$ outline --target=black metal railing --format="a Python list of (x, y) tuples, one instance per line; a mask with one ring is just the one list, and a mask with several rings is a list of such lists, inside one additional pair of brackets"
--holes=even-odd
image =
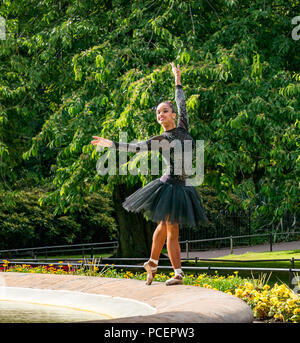
[[(43, 256), (47, 259), (50, 259), (54, 254), (58, 254), (61, 256), (68, 254), (74, 255), (79, 254), (83, 258), (89, 255), (92, 259), (99, 251), (108, 253), (112, 253), (118, 248), (118, 241), (109, 241), (111, 242), (88, 243), (68, 245), (61, 245), (37, 247), (14, 249), (0, 250), (0, 258), (11, 258), (28, 256), (34, 259), (39, 256)], [(233, 253), (234, 248), (240, 247), (241, 238), (247, 240), (251, 239), (253, 240), (258, 237), (260, 238), (260, 242), (267, 243), (269, 247), (269, 251), (273, 252), (274, 236), (273, 231), (268, 233), (237, 236), (231, 236), (214, 238), (179, 241), (182, 251), (185, 251), (187, 259), (189, 257), (189, 253), (193, 251), (207, 251), (212, 246), (208, 243), (219, 241), (224, 243), (220, 244), (220, 248), (229, 248), (230, 254)], [(292, 233), (299, 239), (300, 231), (296, 231)], [(290, 235), (290, 233), (276, 233), (276, 236)], [(300, 248), (300, 239), (299, 241), (299, 250)], [(204, 244), (206, 242), (206, 250)], [(200, 243), (202, 247), (198, 247)]]
[[(189, 256), (189, 252), (194, 251), (207, 251), (211, 245), (207, 244), (205, 249), (204, 245), (199, 246), (199, 243), (209, 243), (215, 241), (224, 242), (220, 245), (219, 249), (224, 248), (229, 248), (230, 254), (234, 254), (233, 253), (234, 248), (246, 246), (240, 244), (242, 238), (247, 240), (252, 239), (259, 237), (261, 245), (267, 243), (269, 247), (269, 251), (271, 252), (273, 251), (274, 237), (274, 233), (270, 232), (271, 233), (249, 235), (235, 236), (222, 237), (205, 239), (191, 240), (179, 241), (183, 249), (186, 253), (187, 259)], [(290, 233), (276, 233), (276, 236), (285, 235), (290, 235)], [(300, 231), (296, 231), (292, 233), (294, 233), (299, 240)], [(300, 239), (299, 241), (299, 250), (300, 248)], [(235, 244), (235, 240), (237, 243), (239, 244)]]
[[(294, 213), (286, 212), (279, 222), (270, 221), (270, 218), (266, 218), (261, 214), (257, 214), (254, 219), (253, 211), (249, 210), (246, 211), (242, 210), (231, 214), (228, 210), (223, 209), (218, 211), (218, 213), (213, 215), (210, 226), (188, 227), (180, 227), (179, 234), (179, 239), (182, 241), (199, 241), (190, 248), (196, 250), (201, 250), (225, 248), (229, 247), (229, 241), (223, 240), (212, 240), (212, 239), (232, 236), (241, 238), (235, 239), (235, 245), (246, 246), (261, 244), (265, 243), (266, 239), (264, 236), (259, 236), (259, 234), (264, 234), (270, 232), (273, 234), (273, 242), (280, 242), (282, 235), (285, 235), (284, 240), (294, 240), (300, 239), (299, 234), (297, 238), (296, 234), (299, 230), (299, 213)], [(205, 241), (209, 239), (211, 241)]]
[(63, 245), (47, 246), (26, 248), (14, 249), (0, 250), (0, 257), (10, 258), (24, 256), (29, 256), (34, 259), (38, 256), (45, 256), (47, 260), (47, 258), (52, 255), (56, 254), (63, 255), (70, 254), (74, 255), (79, 254), (84, 258), (86, 255), (90, 255), (92, 258), (98, 251), (109, 253), (113, 253), (118, 246), (118, 241), (109, 241), (111, 242), (89, 243), (77, 244), (67, 245)]

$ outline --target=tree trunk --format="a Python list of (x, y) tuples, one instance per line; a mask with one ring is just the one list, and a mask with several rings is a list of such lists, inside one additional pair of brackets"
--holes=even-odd
[(256, 161), (255, 168), (254, 173), (253, 171), (253, 176), (252, 176), (255, 188), (256, 195), (258, 195), (260, 193), (261, 185), (259, 183), (262, 177), (264, 176), (265, 172), (265, 167), (259, 168), (258, 165), (258, 161)]
[(149, 257), (151, 252), (152, 236), (157, 224), (151, 221), (147, 221), (141, 213), (135, 213), (126, 211), (123, 207), (122, 204), (126, 197), (142, 186), (133, 188), (125, 185), (127, 184), (121, 184), (114, 187), (113, 198), (116, 214), (116, 218), (119, 228), (119, 235), (118, 239), (119, 245), (114, 257)]

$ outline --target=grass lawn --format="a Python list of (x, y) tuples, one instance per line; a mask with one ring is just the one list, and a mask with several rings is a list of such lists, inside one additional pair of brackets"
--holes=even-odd
[[(293, 257), (296, 259), (300, 259), (300, 249), (298, 250), (281, 251), (269, 252), (263, 252), (259, 253), (249, 252), (239, 255), (232, 254), (217, 258), (215, 260), (228, 260), (228, 262), (220, 261), (198, 261), (197, 266), (205, 266), (238, 267), (250, 267), (273, 268), (291, 268), (291, 264), (290, 261), (271, 261), (274, 259), (289, 259), (289, 260)], [(261, 274), (266, 274), (267, 279), (270, 275), (269, 283), (271, 285), (279, 281), (282, 282), (289, 283), (289, 277), (288, 273), (279, 271), (275, 272), (267, 272), (261, 271), (252, 271), (255, 278), (263, 275)], [(251, 271), (239, 271), (239, 275), (242, 277), (248, 277), (252, 278)], [(190, 260), (181, 264), (184, 266), (195, 266), (195, 260)], [(232, 271), (218, 271), (218, 274), (222, 275), (226, 275), (231, 274), (234, 270)], [(295, 261), (294, 265), (296, 269), (300, 269), (300, 261)], [(258, 262), (245, 262), (248, 260), (268, 260), (270, 261)], [(234, 262), (233, 260), (246, 261), (244, 262)]]
[(273, 252), (260, 252), (262, 253), (249, 252), (242, 254), (238, 255), (234, 254), (227, 255), (222, 257), (217, 258), (219, 259), (238, 260), (254, 260), (275, 259), (291, 259), (292, 257), (296, 259), (300, 259), (300, 249), (298, 250), (277, 251)]

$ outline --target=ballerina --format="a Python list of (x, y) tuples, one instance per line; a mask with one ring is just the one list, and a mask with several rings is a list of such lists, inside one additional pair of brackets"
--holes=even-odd
[(157, 141), (160, 143), (166, 142), (170, 143), (175, 140), (179, 140), (182, 144), (186, 140), (191, 141), (194, 150), (194, 141), (188, 132), (189, 128), (189, 121), (186, 107), (186, 103), (182, 85), (180, 80), (181, 72), (179, 64), (177, 66), (172, 62), (172, 71), (175, 77), (175, 99), (178, 111), (177, 127), (175, 123), (176, 117), (175, 107), (172, 102), (168, 100), (161, 102), (156, 108), (156, 118), (158, 122), (164, 129), (163, 133), (137, 143), (123, 143), (110, 140), (97, 136), (93, 136), (92, 144), (107, 147), (114, 147), (119, 150), (125, 150), (130, 152), (134, 152), (148, 150), (157, 150), (161, 152), (164, 159), (168, 166), (167, 171), (159, 178), (152, 181), (126, 198), (122, 204), (127, 211), (138, 212), (143, 212), (151, 220), (159, 224), (153, 234), (151, 253), (148, 261), (144, 263), (144, 267), (147, 272), (147, 279), (146, 284), (151, 285), (157, 271), (159, 257), (166, 240), (168, 253), (174, 272), (174, 276), (165, 282), (166, 286), (179, 284), (183, 284), (183, 280), (184, 274), (181, 268), (181, 251), (179, 243), (179, 225), (186, 226), (195, 226), (209, 223), (200, 198), (194, 186), (186, 186), (185, 180), (189, 177), (183, 168), (180, 175), (175, 175), (174, 166), (175, 160), (178, 155), (174, 152), (175, 148), (163, 148), (163, 145), (153, 147), (152, 141)]

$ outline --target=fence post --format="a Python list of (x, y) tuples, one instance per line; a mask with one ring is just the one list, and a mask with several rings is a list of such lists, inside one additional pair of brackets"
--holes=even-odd
[(272, 234), (271, 232), (269, 236), (270, 248), (270, 252), (272, 252), (272, 245), (273, 241), (272, 243), (273, 239)]
[(36, 258), (36, 255), (33, 249), (32, 251), (31, 249), (30, 254), (33, 260), (34, 259)]
[(249, 246), (251, 246), (251, 218), (250, 207), (248, 210), (248, 226), (249, 242)]
[(294, 273), (291, 270), (292, 269), (296, 268), (295, 267), (294, 261), (294, 257), (292, 257), (290, 261), (291, 263), (291, 268), (289, 271), (289, 286), (292, 290), (293, 284)]
[(230, 238), (230, 254), (233, 254), (233, 239), (231, 235)]
[(291, 268), (294, 269), (295, 268), (294, 261), (294, 257), (292, 257), (291, 260)]
[(292, 271), (290, 267), (289, 272), (289, 288), (292, 289), (293, 287), (293, 282), (292, 284), (293, 278), (294, 276)]
[(190, 241), (186, 240), (186, 258), (189, 258), (189, 242)]
[(93, 259), (94, 250), (92, 246), (91, 249), (91, 259)]

